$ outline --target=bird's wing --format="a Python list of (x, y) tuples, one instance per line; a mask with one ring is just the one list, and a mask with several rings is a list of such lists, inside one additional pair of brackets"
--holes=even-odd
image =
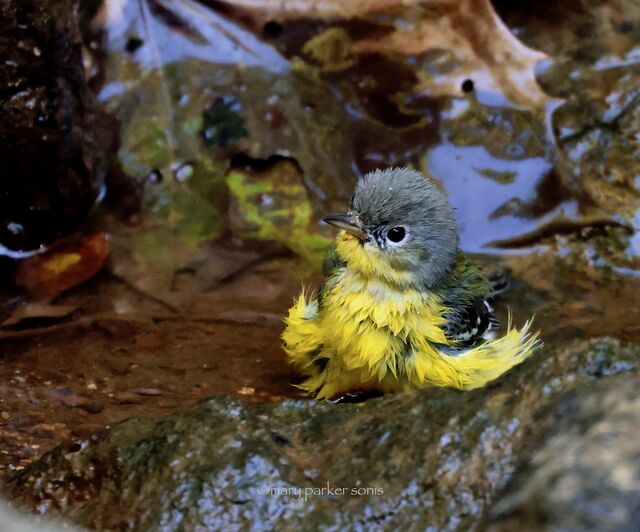
[(324, 258), (323, 265), (323, 269), (324, 279), (318, 291), (318, 304), (321, 309), (323, 305), (323, 299), (326, 292), (328, 290), (332, 287), (332, 283), (334, 276), (338, 270), (346, 267), (346, 263), (338, 254), (334, 242), (328, 250)]
[(482, 341), (493, 338), (500, 325), (498, 321), (493, 314), (493, 310), (486, 299), (478, 299), (462, 306), (454, 307), (447, 305), (448, 309), (444, 316), (448, 320), (443, 327), (446, 337), (454, 343), (456, 347), (467, 348), (476, 345)]
[(325, 277), (331, 276), (337, 269), (343, 268), (346, 266), (346, 262), (340, 257), (337, 251), (335, 243), (333, 243), (329, 248), (326, 253), (323, 262), (323, 273)]
[(446, 309), (444, 316), (447, 321), (443, 327), (446, 337), (453, 343), (456, 348), (469, 348), (483, 341), (494, 337), (499, 325), (489, 301), (495, 293), (493, 283), (485, 277), (479, 269), (460, 252), (453, 270), (443, 285), (441, 292), (442, 301)]

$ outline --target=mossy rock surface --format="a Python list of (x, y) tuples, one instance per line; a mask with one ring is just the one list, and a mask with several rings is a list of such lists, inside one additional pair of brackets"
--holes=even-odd
[(461, 530), (477, 526), (525, 460), (553, 440), (557, 426), (566, 427), (567, 446), (579, 441), (585, 413), (598, 394), (614, 393), (631, 373), (635, 379), (640, 361), (640, 349), (605, 339), (575, 342), (563, 348), (542, 350), (530, 361), (487, 389), (466, 393), (443, 389), (429, 389), (416, 393), (392, 395), (358, 404), (336, 404), (290, 399), (274, 405), (250, 406), (222, 397), (207, 399), (190, 412), (174, 414), (159, 420), (129, 420), (87, 438), (62, 446), (7, 480), (3, 490), (23, 505), (59, 515), (81, 525), (95, 529), (132, 530), (265, 529), (356, 529), (421, 528)]

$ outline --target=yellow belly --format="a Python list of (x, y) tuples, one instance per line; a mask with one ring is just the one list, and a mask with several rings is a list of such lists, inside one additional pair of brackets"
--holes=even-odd
[(380, 279), (365, 279), (362, 275), (344, 269), (324, 296), (321, 310), (316, 300), (308, 302), (303, 292), (290, 310), (283, 335), (284, 348), (291, 361), (309, 378), (300, 387), (319, 398), (329, 398), (350, 391), (375, 389), (386, 393), (430, 386), (449, 386), (461, 389), (471, 389), (484, 385), (527, 358), (536, 342), (536, 335), (527, 335), (528, 323), (520, 331), (509, 328), (504, 336), (454, 356), (442, 353), (439, 347), (450, 345), (442, 329), (446, 309), (435, 294), (410, 288), (405, 290), (394, 287)]

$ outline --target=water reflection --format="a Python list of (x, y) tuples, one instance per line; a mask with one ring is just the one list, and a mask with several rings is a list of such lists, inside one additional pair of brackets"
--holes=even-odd
[(574, 219), (577, 215), (577, 204), (574, 200), (564, 201), (539, 217), (526, 216), (526, 206), (536, 203), (539, 188), (544, 178), (552, 169), (552, 164), (541, 156), (517, 160), (504, 160), (491, 155), (484, 146), (458, 146), (448, 143), (439, 145), (428, 152), (425, 159), (425, 164), (431, 174), (443, 184), (451, 203), (456, 210), (459, 223), (462, 249), (471, 252), (486, 252), (493, 242), (511, 239), (536, 230), (540, 225), (559, 217)]
[[(106, 32), (107, 38), (105, 45), (108, 51), (119, 53), (130, 50), (135, 61), (150, 68), (155, 68), (160, 64), (167, 64), (189, 58), (197, 58), (211, 63), (256, 66), (275, 73), (282, 73), (289, 70), (289, 63), (272, 47), (264, 44), (252, 33), (243, 29), (220, 15), (215, 11), (191, 0), (171, 1), (160, 0), (152, 4), (146, 1), (134, 2), (105, 2), (99, 21)], [(138, 45), (134, 47), (130, 46), (133, 38)]]

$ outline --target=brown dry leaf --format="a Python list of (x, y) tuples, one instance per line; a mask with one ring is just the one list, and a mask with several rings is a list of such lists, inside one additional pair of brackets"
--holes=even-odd
[(42, 318), (62, 318), (67, 316), (76, 310), (77, 306), (67, 305), (51, 305), (44, 303), (27, 303), (17, 307), (12, 313), (1, 325), (4, 327), (13, 326), (27, 319)]
[(391, 32), (384, 36), (353, 42), (352, 53), (366, 54), (376, 52), (416, 56), (436, 56), (434, 68), (442, 71), (439, 75), (425, 70), (419, 72), (420, 82), (415, 91), (434, 96), (462, 95), (461, 86), (465, 80), (472, 80), (476, 90), (487, 94), (487, 102), (499, 103), (502, 94), (518, 107), (543, 111), (552, 100), (555, 108), (558, 101), (545, 93), (535, 78), (535, 66), (547, 55), (527, 47), (513, 35), (496, 13), (489, 0), (363, 0), (346, 2), (339, 0), (316, 2), (312, 0), (299, 0), (293, 3), (276, 0), (241, 0), (234, 2), (234, 6), (249, 9), (256, 18), (268, 17), (279, 20), (302, 18), (365, 18), (372, 13), (383, 11), (389, 16)]
[(80, 284), (91, 278), (101, 270), (110, 252), (105, 233), (101, 231), (85, 237), (73, 245), (60, 249), (54, 249), (43, 254), (26, 259), (18, 265), (15, 276), (16, 285), (23, 287), (35, 297), (50, 299), (64, 291)]

